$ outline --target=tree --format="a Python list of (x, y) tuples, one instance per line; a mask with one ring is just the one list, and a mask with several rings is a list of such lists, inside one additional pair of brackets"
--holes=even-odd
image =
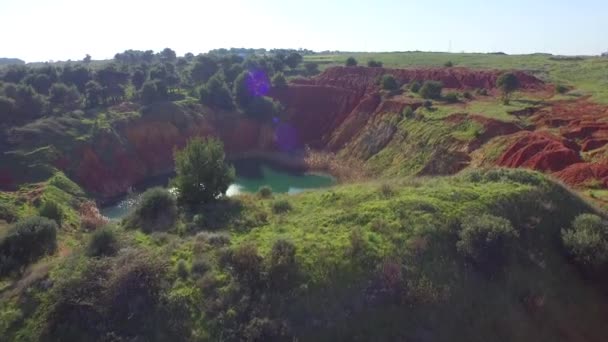
[(61, 81), (68, 85), (73, 85), (77, 87), (79, 92), (84, 92), (85, 90), (86, 83), (91, 80), (91, 74), (88, 68), (81, 65), (74, 66), (68, 65), (62, 69), (60, 77)]
[(201, 84), (205, 83), (218, 71), (219, 67), (216, 61), (211, 57), (207, 55), (199, 55), (196, 59), (190, 71), (190, 76), (193, 81), (197, 84)]
[(169, 48), (164, 48), (159, 54), (160, 61), (166, 63), (173, 63), (177, 58), (176, 52)]
[(173, 89), (179, 86), (181, 80), (179, 76), (176, 71), (175, 65), (167, 63), (163, 64), (158, 64), (153, 67), (150, 71), (150, 80), (161, 80), (166, 88)]
[(235, 101), (240, 108), (245, 108), (253, 101), (254, 95), (252, 91), (251, 86), (253, 82), (251, 73), (247, 71), (244, 71), (235, 79), (233, 87), (233, 94), (235, 98)]
[(371, 61), (368, 61), (367, 66), (370, 67), (382, 67), (383, 65), (383, 63), (378, 61), (373, 60), (369, 60)]
[(148, 104), (159, 101), (164, 101), (168, 99), (167, 89), (162, 80), (154, 80), (146, 81), (143, 85), (141, 91), (141, 99), (143, 104)]
[(348, 57), (345, 64), (348, 68), (349, 67), (357, 66), (358, 62), (357, 61), (354, 57)]
[(285, 60), (285, 64), (291, 68), (292, 70), (297, 68), (298, 65), (302, 62), (303, 58), (299, 53), (293, 52), (287, 56)]
[(220, 141), (215, 138), (193, 138), (182, 151), (175, 151), (175, 165), (176, 177), (172, 180), (172, 184), (176, 187), (179, 199), (186, 203), (195, 204), (212, 202), (225, 193), (229, 185), (234, 181), (235, 175), (234, 168), (225, 161), (225, 155), (223, 145)]
[(115, 103), (121, 100), (125, 95), (124, 87), (128, 82), (130, 74), (123, 69), (120, 69), (118, 65), (111, 63), (98, 70), (95, 75), (95, 80), (102, 86), (102, 97), (104, 102), (110, 102)]
[(47, 105), (45, 98), (36, 92), (34, 90), (31, 86), (25, 85), (18, 85), (15, 90), (14, 98), (15, 102), (15, 108), (20, 119), (26, 119), (26, 120), (39, 118), (41, 116), (45, 113)]
[(234, 105), (230, 91), (227, 86), (221, 72), (218, 72), (217, 74), (210, 78), (208, 82), (200, 89), (200, 99), (202, 103), (210, 107), (218, 108), (226, 110), (230, 110), (234, 109)]
[(92, 59), (90, 55), (89, 54), (85, 54), (87, 55), (83, 58), (83, 62), (86, 64), (89, 64), (90, 63)]
[(131, 77), (131, 82), (136, 89), (140, 89), (143, 85), (146, 79), (146, 75), (145, 71), (139, 68), (135, 70)]
[(511, 95), (514, 91), (518, 89), (519, 85), (519, 81), (513, 73), (508, 72), (503, 74), (498, 78), (496, 82), (496, 86), (502, 91), (503, 95), (503, 101), (505, 104), (509, 104)]
[(272, 84), (274, 88), (282, 89), (287, 87), (287, 82), (283, 74), (284, 73), (279, 72), (274, 75), (272, 79)]
[(75, 86), (68, 86), (63, 83), (54, 83), (50, 90), (49, 101), (54, 107), (59, 108), (66, 110), (72, 110), (76, 109), (80, 106), (81, 98), (80, 94)]
[(92, 80), (86, 83), (85, 88), (85, 100), (87, 108), (93, 108), (98, 106), (101, 104), (103, 92), (102, 86), (97, 82)]
[(307, 63), (304, 65), (307, 73), (309, 75), (314, 75), (319, 73), (318, 66), (318, 64), (313, 62), (309, 62), (311, 63)]
[(426, 81), (422, 86), (419, 91), (419, 93), (423, 98), (428, 99), (439, 99), (441, 96), (442, 87), (443, 87), (442, 83), (437, 81)]
[(12, 99), (4, 96), (0, 96), (0, 123), (10, 122), (14, 121), (15, 118), (14, 118), (16, 107), (15, 101)]
[(392, 91), (397, 89), (398, 85), (396, 80), (393, 75), (387, 74), (386, 74), (382, 76), (381, 81), (381, 85), (384, 90), (387, 90)]

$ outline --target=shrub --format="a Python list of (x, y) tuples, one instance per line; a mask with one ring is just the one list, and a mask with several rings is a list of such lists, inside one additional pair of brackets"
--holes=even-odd
[(468, 100), (472, 100), (473, 98), (473, 96), (470, 91), (466, 91), (463, 93), (463, 97)]
[(18, 216), (17, 211), (17, 207), (16, 209), (13, 205), (6, 203), (0, 202), (0, 219), (5, 220), (5, 221), (10, 223), (15, 221)]
[(488, 94), (488, 93), (487, 89), (483, 88), (481, 88), (476, 90), (476, 94), (482, 96), (487, 96)]
[(433, 101), (427, 100), (423, 102), (423, 107), (427, 109), (433, 108), (432, 107), (433, 103), (431, 102)]
[(458, 251), (477, 264), (481, 266), (493, 266), (503, 263), (508, 245), (513, 240), (519, 237), (518, 233), (507, 219), (487, 214), (469, 217), (463, 220), (459, 234), (459, 239), (457, 243), (457, 247)]
[(272, 206), (272, 211), (277, 214), (285, 213), (293, 209), (289, 201), (282, 199), (283, 200), (278, 200), (273, 203)]
[(273, 193), (272, 190), (272, 188), (268, 186), (263, 186), (259, 188), (257, 193), (260, 198), (271, 198)]
[(397, 89), (398, 85), (396, 80), (393, 75), (388, 74), (384, 74), (381, 78), (380, 82), (382, 87), (382, 89), (392, 91)]
[(402, 111), (402, 117), (409, 119), (413, 118), (414, 117), (414, 113), (413, 109), (409, 106), (406, 106)]
[(162, 231), (170, 229), (174, 224), (177, 218), (178, 211), (175, 196), (165, 189), (156, 187), (148, 190), (142, 194), (141, 199), (138, 204), (130, 219), (130, 223), (139, 226), (144, 232)]
[(444, 63), (444, 67), (449, 67), (447, 68), (452, 67), (454, 66), (454, 65), (452, 61), (448, 61)]
[(184, 279), (188, 278), (190, 272), (188, 268), (188, 266), (185, 260), (181, 259), (182, 260), (179, 260), (176, 266), (176, 272), (178, 276), (182, 279)]
[(205, 260), (201, 258), (198, 258), (193, 261), (191, 269), (191, 273), (198, 276), (201, 276), (211, 269), (211, 265)]
[(255, 245), (249, 244), (242, 244), (235, 249), (230, 253), (229, 260), (235, 275), (243, 284), (248, 286), (253, 289), (257, 287), (257, 285), (261, 279), (262, 265), (262, 258), (259, 254)]
[(296, 247), (292, 242), (282, 239), (278, 239), (273, 245), (270, 256), (269, 275), (271, 286), (276, 289), (282, 290), (291, 288), (295, 281), (298, 271), (298, 266), (296, 260)]
[(175, 152), (175, 163), (176, 177), (172, 180), (172, 184), (177, 188), (179, 199), (184, 202), (191, 204), (208, 203), (216, 200), (220, 195), (224, 194), (234, 179), (235, 175), (234, 167), (225, 162), (225, 155), (222, 142), (214, 138), (209, 138), (204, 140), (199, 138), (193, 138), (183, 150)]
[(444, 100), (449, 103), (455, 103), (459, 102), (459, 98), (457, 93), (453, 92), (449, 92), (451, 93), (447, 93), (444, 97)]
[(599, 216), (592, 214), (580, 214), (572, 223), (572, 228), (568, 230), (562, 230), (562, 240), (565, 246), (578, 262), (586, 266), (604, 266), (608, 261), (608, 223)]
[(39, 209), (39, 215), (50, 219), (55, 221), (59, 227), (61, 226), (64, 216), (64, 211), (62, 207), (56, 202), (52, 200), (45, 200)]
[(394, 191), (391, 185), (385, 183), (381, 185), (380, 190), (381, 195), (385, 198), (389, 198), (393, 196), (394, 195)]
[(568, 92), (569, 90), (569, 88), (567, 86), (563, 85), (559, 84), (561, 85), (557, 85), (555, 89), (556, 89), (556, 92), (560, 94), (564, 94)]
[(414, 93), (418, 93), (420, 91), (421, 85), (418, 81), (412, 81), (409, 86), (410, 91)]
[(245, 109), (246, 114), (259, 120), (265, 120), (263, 119), (273, 118), (279, 115), (283, 112), (283, 107), (281, 103), (269, 97), (263, 96), (254, 98), (250, 103)]
[(95, 257), (104, 256), (109, 256), (113, 255), (117, 252), (118, 248), (118, 241), (116, 237), (116, 234), (111, 228), (107, 227), (106, 228), (98, 229), (92, 234), (87, 247), (87, 255)]
[(350, 67), (357, 66), (358, 62), (357, 61), (354, 57), (348, 57), (345, 63), (346, 66)]
[(272, 82), (273, 87), (281, 89), (287, 87), (287, 82), (283, 73), (280, 72), (276, 74), (273, 77), (271, 82)]
[(308, 75), (315, 75), (319, 73), (318, 66), (318, 64), (313, 62), (309, 62), (304, 64), (305, 69)]
[(425, 81), (421, 88), (419, 92), (422, 97), (426, 99), (439, 99), (441, 96), (442, 87), (443, 87), (442, 83), (437, 81)]
[(378, 61), (373, 60), (369, 60), (371, 61), (368, 61), (367, 66), (370, 67), (382, 67), (383, 65), (383, 63)]
[(42, 257), (55, 251), (56, 247), (56, 242), (57, 224), (53, 221), (46, 218), (35, 216), (20, 220), (11, 227), (4, 238), (0, 242), (0, 275), (5, 275), (13, 271), (19, 270)]

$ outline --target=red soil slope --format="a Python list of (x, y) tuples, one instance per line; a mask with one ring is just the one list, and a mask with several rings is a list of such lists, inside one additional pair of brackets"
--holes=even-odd
[(549, 171), (553, 172), (562, 170), (570, 165), (581, 161), (578, 151), (578, 146), (570, 141), (546, 133), (530, 132), (525, 131), (518, 133), (516, 138), (512, 145), (508, 147), (502, 156), (498, 160), (498, 165), (508, 167), (524, 167), (544, 171)]

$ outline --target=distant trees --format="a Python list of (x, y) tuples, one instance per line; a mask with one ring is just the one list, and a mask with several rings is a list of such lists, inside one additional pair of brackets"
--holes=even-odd
[(358, 62), (357, 61), (354, 57), (348, 57), (345, 63), (346, 66), (350, 67), (357, 66)]
[(371, 60), (367, 62), (367, 66), (370, 67), (382, 67), (383, 65), (383, 63), (378, 61), (372, 60)]
[(89, 64), (91, 62), (92, 58), (89, 54), (85, 54), (87, 55), (83, 58), (83, 62), (86, 64)]
[(116, 103), (122, 100), (125, 94), (125, 86), (129, 80), (129, 74), (126, 70), (121, 70), (118, 65), (111, 63), (98, 70), (95, 75), (95, 79), (102, 88), (101, 96), (104, 103)]
[(509, 104), (511, 95), (513, 92), (519, 88), (519, 81), (514, 73), (507, 72), (498, 77), (496, 82), (496, 86), (502, 91), (503, 97), (503, 101), (505, 104)]
[(252, 75), (249, 71), (244, 71), (234, 80), (233, 93), (236, 104), (241, 108), (245, 108), (253, 101), (254, 95), (252, 89), (254, 81)]
[(159, 54), (159, 58), (161, 62), (166, 63), (172, 63), (176, 61), (177, 57), (175, 51), (169, 48), (164, 48)]
[(172, 184), (176, 187), (178, 194), (178, 198), (185, 203), (192, 204), (207, 203), (216, 200), (218, 196), (224, 194), (235, 178), (234, 168), (225, 161), (225, 155), (222, 142), (214, 138), (208, 138), (204, 139), (196, 138), (191, 140), (184, 149), (175, 152), (175, 165), (176, 177), (172, 180)]
[(443, 87), (442, 83), (437, 81), (426, 81), (422, 86), (419, 91), (419, 93), (423, 98), (428, 99), (439, 99), (441, 96), (442, 87)]
[(102, 103), (103, 93), (103, 89), (101, 85), (97, 82), (92, 80), (86, 83), (85, 88), (85, 102), (87, 108), (93, 108), (98, 106)]

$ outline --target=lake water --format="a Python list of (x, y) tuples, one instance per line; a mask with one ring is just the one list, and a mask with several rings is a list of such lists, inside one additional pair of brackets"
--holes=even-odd
[[(270, 186), (275, 193), (283, 193), (294, 194), (308, 190), (331, 186), (335, 184), (335, 179), (328, 175), (304, 172), (297, 170), (280, 166), (263, 160), (255, 159), (246, 159), (233, 162), (236, 172), (236, 182), (230, 185), (227, 191), (227, 196), (234, 196), (243, 193), (256, 193), (261, 186)], [(114, 204), (101, 208), (101, 214), (112, 219), (117, 219), (126, 216), (138, 202), (141, 193), (147, 189), (156, 186), (167, 186), (168, 182), (172, 175), (149, 180), (147, 183), (137, 187), (129, 194)]]

